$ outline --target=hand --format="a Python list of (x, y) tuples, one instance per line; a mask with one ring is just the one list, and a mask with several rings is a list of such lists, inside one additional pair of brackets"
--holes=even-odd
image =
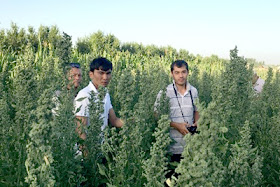
[(175, 128), (184, 136), (189, 133), (189, 132), (186, 127), (188, 124), (186, 123), (177, 123), (176, 127)]

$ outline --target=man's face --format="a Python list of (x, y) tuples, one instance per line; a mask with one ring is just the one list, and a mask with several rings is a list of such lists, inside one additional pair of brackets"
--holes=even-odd
[(184, 65), (181, 67), (180, 68), (175, 65), (173, 71), (172, 70), (171, 74), (174, 80), (177, 85), (184, 86), (186, 84), (188, 73), (188, 71)]
[(111, 76), (112, 70), (110, 69), (106, 71), (100, 70), (102, 69), (96, 70), (95, 68), (94, 72), (90, 71), (89, 74), (90, 78), (97, 89), (98, 89), (99, 85), (100, 86), (106, 87), (109, 83), (111, 79), (112, 75)]
[(68, 73), (68, 79), (70, 84), (71, 85), (69, 86), (74, 85), (75, 88), (79, 87), (80, 84), (82, 79), (82, 74), (81, 69), (77, 68), (71, 68), (69, 72)]

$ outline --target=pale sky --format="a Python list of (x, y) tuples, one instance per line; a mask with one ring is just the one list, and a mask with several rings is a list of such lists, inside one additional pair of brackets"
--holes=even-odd
[(229, 58), (229, 51), (237, 46), (239, 50), (239, 55), (249, 58), (253, 58), (259, 61), (263, 61), (267, 64), (280, 64), (280, 1), (276, 0), (161, 0), (79, 0), (50, 0), (46, 1), (34, 0), (0, 0), (0, 29), (9, 29), (12, 21), (20, 27), (26, 28), (32, 25), (36, 30), (40, 25), (49, 26), (56, 25), (62, 33), (62, 30), (71, 36), (74, 43), (81, 37), (87, 36), (100, 30), (107, 34), (113, 34), (122, 42), (134, 42), (141, 43), (145, 45), (154, 44), (158, 46), (171, 46), (177, 49), (185, 49), (194, 55), (198, 54), (204, 56), (216, 55), (222, 58)]

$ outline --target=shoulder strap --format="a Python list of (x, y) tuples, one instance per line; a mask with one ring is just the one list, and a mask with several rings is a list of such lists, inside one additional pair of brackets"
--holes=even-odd
[(192, 103), (193, 109), (193, 124), (195, 121), (194, 120), (195, 110), (195, 106), (193, 100), (191, 89), (189, 91)]

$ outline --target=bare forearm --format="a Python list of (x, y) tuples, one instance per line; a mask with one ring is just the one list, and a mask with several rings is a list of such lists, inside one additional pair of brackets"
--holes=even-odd
[(183, 123), (171, 122), (170, 125), (172, 127), (179, 131), (182, 135), (184, 135), (188, 133), (188, 131), (186, 127), (187, 126), (189, 125), (187, 123)]
[(122, 127), (124, 123), (120, 118), (116, 118), (113, 122), (112, 124), (114, 127), (121, 128)]
[(86, 138), (86, 134), (84, 130), (84, 128), (87, 124), (87, 118), (85, 117), (76, 117), (77, 123), (76, 121), (77, 125), (76, 132), (81, 139), (85, 140)]
[(121, 119), (117, 117), (112, 107), (109, 111), (109, 120), (112, 125), (118, 128), (121, 128), (124, 124), (124, 123)]
[(170, 126), (177, 129), (177, 127), (178, 127), (180, 123), (172, 122), (170, 122)]

